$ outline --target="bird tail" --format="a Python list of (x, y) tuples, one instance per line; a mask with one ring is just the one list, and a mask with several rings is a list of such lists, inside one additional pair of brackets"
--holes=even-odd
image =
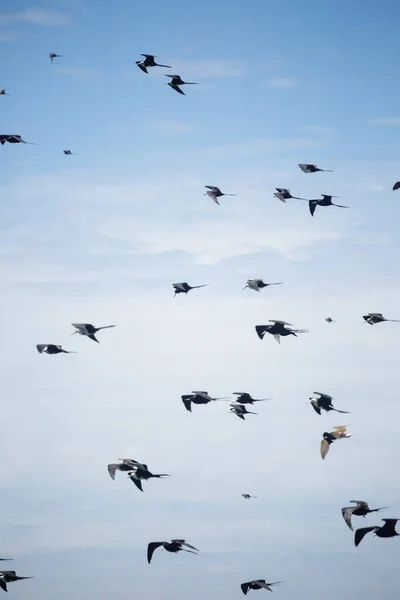
[(97, 328), (98, 331), (103, 329), (112, 328), (116, 326), (117, 325), (111, 325), (107, 326), (104, 326)]
[(375, 512), (383, 510), (389, 508), (387, 507), (382, 507), (375, 509), (371, 509), (370, 512)]
[(277, 282), (273, 283), (269, 283), (268, 285), (280, 285), (283, 283), (281, 282)]
[(208, 286), (208, 284), (204, 284), (202, 285), (192, 286), (191, 289), (195, 289)]
[(332, 203), (334, 206), (344, 208), (350, 208), (349, 206), (341, 205)]
[(352, 414), (348, 411), (339, 410), (334, 408), (333, 408), (333, 410), (339, 413), (346, 414)]
[(243, 289), (242, 287), (242, 291), (247, 288), (249, 287), (246, 283), (246, 285)]
[(171, 66), (158, 64), (156, 65), (164, 68), (173, 68)]
[(63, 351), (61, 352), (68, 353), (76, 353), (78, 352), (72, 351), (61, 350)]
[(390, 319), (386, 319), (387, 321), (394, 322), (400, 322), (400, 320)]
[(333, 170), (321, 169), (320, 168), (321, 171), (326, 172), (335, 172)]
[(151, 476), (158, 478), (169, 476), (171, 475), (169, 474), (154, 474)]

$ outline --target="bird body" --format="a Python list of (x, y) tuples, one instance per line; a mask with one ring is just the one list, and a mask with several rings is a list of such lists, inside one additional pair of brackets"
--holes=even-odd
[(142, 54), (140, 55), (146, 57), (140, 61), (136, 61), (136, 63), (140, 69), (144, 72), (148, 74), (147, 68), (151, 67), (155, 67), (157, 66), (165, 68), (171, 68), (170, 66), (166, 65), (157, 64), (154, 59), (157, 56), (146, 54)]
[(305, 199), (297, 197), (292, 196), (289, 189), (285, 188), (275, 188), (277, 192), (274, 192), (274, 196), (281, 201), (285, 203), (287, 199), (294, 199), (305, 200)]
[(298, 165), (303, 172), (307, 174), (309, 173), (324, 172), (334, 172), (326, 169), (322, 169), (313, 164), (300, 163)]
[(169, 542), (161, 541), (163, 542), (152, 542), (148, 544), (147, 553), (147, 557), (149, 565), (150, 563), (154, 552), (157, 548), (162, 547), (168, 552), (173, 553), (184, 551), (196, 554), (200, 551), (188, 543), (186, 543), (184, 539), (174, 539)]
[(365, 528), (361, 528), (356, 530), (354, 539), (355, 543), (355, 546), (358, 546), (367, 533), (374, 532), (374, 536), (385, 538), (389, 538), (398, 536), (399, 534), (395, 529), (396, 524), (399, 519), (382, 519), (385, 525), (381, 526), (373, 526)]
[(326, 195), (322, 194), (322, 199), (317, 199), (309, 200), (309, 209), (311, 216), (313, 216), (315, 212), (317, 206), (334, 206), (342, 208), (349, 208), (349, 206), (342, 205), (336, 204), (332, 202), (332, 198), (334, 198), (337, 196)]
[(323, 432), (323, 439), (320, 446), (320, 451), (322, 459), (326, 459), (325, 458), (328, 452), (331, 444), (338, 439), (345, 438), (349, 438), (354, 434), (347, 433), (347, 426), (335, 426), (334, 431), (330, 432)]
[(170, 476), (169, 474), (153, 474), (148, 470), (146, 465), (141, 465), (137, 464), (134, 469), (133, 469), (128, 472), (128, 477), (136, 486), (139, 490), (143, 492), (142, 483), (140, 483), (144, 480), (146, 481), (151, 478), (160, 478)]
[(179, 283), (173, 283), (172, 285), (175, 291), (174, 296), (174, 297), (178, 294), (182, 293), (187, 294), (190, 290), (205, 287), (209, 284), (198, 285), (196, 286), (191, 286), (186, 282), (181, 282)]
[(61, 345), (49, 344), (37, 344), (36, 347), (39, 353), (46, 353), (50, 355), (62, 353), (77, 353), (73, 351), (67, 351), (63, 349), (62, 349)]
[(255, 399), (248, 393), (238, 393), (236, 392), (232, 394), (238, 396), (237, 401), (238, 403), (245, 404), (254, 404), (254, 402), (267, 401), (271, 400), (271, 398), (263, 399)]
[(387, 508), (388, 507), (382, 507), (375, 509), (370, 509), (367, 502), (363, 501), (353, 500), (355, 501), (349, 501), (356, 504), (356, 506), (349, 507), (345, 507), (341, 509), (342, 515), (345, 521), (349, 528), (353, 531), (352, 521), (351, 520), (353, 515), (356, 516), (361, 516), (365, 518), (366, 515), (373, 512), (377, 512)]
[(222, 193), (222, 191), (216, 186), (204, 186), (209, 189), (208, 190), (204, 195), (206, 195), (212, 199), (217, 205), (220, 205), (219, 201), (218, 203), (218, 198), (224, 196), (236, 196), (236, 194), (232, 194)]
[(61, 55), (59, 55), (53, 52), (49, 53), (49, 58), (51, 63), (53, 63), (54, 58), (61, 57)]
[(7, 583), (15, 582), (16, 581), (20, 580), (29, 579), (33, 577), (25, 577), (17, 576), (15, 571), (0, 571), (0, 586), (5, 592), (9, 591), (7, 589)]
[(348, 411), (339, 410), (333, 407), (332, 402), (333, 398), (329, 395), (317, 392), (312, 392), (320, 397), (317, 398), (315, 397), (310, 398), (308, 403), (310, 403), (314, 410), (321, 416), (321, 409), (327, 412), (334, 411), (345, 414), (349, 414)]
[(305, 329), (293, 329), (285, 327), (287, 326), (291, 326), (291, 324), (283, 321), (275, 320), (270, 320), (270, 324), (264, 325), (259, 325), (255, 326), (256, 332), (261, 341), (266, 333), (270, 333), (279, 344), (280, 342), (280, 336), (285, 337), (289, 335), (294, 335), (296, 338), (298, 333), (305, 333), (309, 331)]
[(183, 95), (185, 95), (185, 93), (181, 90), (179, 86), (184, 85), (195, 85), (198, 83), (191, 82), (187, 82), (183, 81), (179, 75), (171, 75), (167, 74), (164, 76), (171, 78), (171, 81), (167, 83), (170, 87), (179, 93)]
[(387, 321), (388, 322), (400, 322), (399, 320), (389, 319), (383, 317), (382, 313), (367, 313), (369, 314), (363, 316), (364, 321), (371, 325), (377, 324), (378, 323)]
[(260, 292), (260, 290), (266, 287), (273, 285), (280, 285), (283, 283), (279, 282), (270, 283), (266, 283), (261, 279), (251, 279), (247, 280), (246, 285), (243, 289), (243, 290), (247, 288), (251, 289), (255, 291)]
[(77, 334), (77, 333), (81, 335), (86, 336), (98, 343), (100, 343), (95, 336), (96, 333), (102, 329), (113, 328), (115, 327), (115, 325), (103, 326), (99, 327), (95, 327), (91, 324), (87, 323), (72, 323), (71, 325), (77, 329), (72, 335)]
[(261, 589), (265, 589), (272, 592), (271, 586), (279, 585), (280, 584), (284, 582), (274, 582), (268, 583), (263, 579), (259, 579), (261, 580), (254, 580), (247, 582), (242, 583), (240, 587), (241, 587), (243, 593), (246, 595), (250, 589), (257, 590)]

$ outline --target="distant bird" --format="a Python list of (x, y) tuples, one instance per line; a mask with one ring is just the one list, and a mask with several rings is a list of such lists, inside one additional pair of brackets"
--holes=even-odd
[(169, 474), (153, 474), (148, 470), (146, 465), (136, 465), (134, 469), (133, 469), (128, 472), (128, 477), (135, 485), (139, 490), (143, 492), (142, 483), (143, 480), (147, 481), (148, 479), (153, 478), (160, 478), (170, 476)]
[(92, 324), (86, 323), (72, 323), (72, 326), (78, 329), (71, 335), (78, 334), (89, 337), (89, 338), (98, 343), (100, 343), (95, 336), (96, 333), (102, 329), (113, 328), (116, 326), (114, 325), (104, 326), (95, 328)]
[(320, 397), (318, 398), (314, 397), (310, 398), (308, 402), (319, 415), (321, 415), (321, 409), (327, 412), (334, 411), (345, 414), (351, 414), (347, 411), (339, 410), (333, 407), (332, 402), (333, 398), (329, 395), (317, 392), (312, 392)]
[(327, 317), (326, 316), (325, 321), (329, 323), (329, 324), (335, 322), (331, 317)]
[(194, 391), (190, 394), (182, 395), (181, 398), (183, 403), (185, 407), (188, 412), (192, 412), (191, 408), (191, 404), (204, 405), (214, 401), (224, 400), (228, 398), (222, 397), (214, 398), (209, 395), (207, 391)]
[(186, 282), (181, 282), (179, 283), (173, 283), (172, 286), (173, 286), (175, 290), (174, 297), (178, 294), (183, 293), (187, 294), (190, 290), (205, 287), (209, 284), (198, 285), (196, 286), (191, 286)]
[(166, 65), (162, 65), (155, 62), (154, 59), (157, 56), (146, 54), (142, 54), (140, 55), (145, 57), (145, 59), (140, 61), (136, 61), (136, 63), (141, 70), (146, 73), (148, 73), (147, 68), (151, 67), (155, 67), (157, 66), (165, 68), (171, 68), (170, 66)]
[(77, 353), (73, 351), (67, 351), (63, 349), (62, 349), (61, 345), (47, 344), (38, 344), (36, 346), (39, 353), (55, 354), (64, 353)]
[(0, 134), (0, 144), (3, 145), (7, 142), (11, 144), (24, 143), (22, 144), (36, 145), (36, 144), (23, 140), (21, 136), (16, 134)]
[(367, 313), (369, 314), (363, 316), (364, 321), (371, 325), (372, 325), (386, 321), (389, 322), (400, 322), (399, 320), (391, 319), (387, 319), (383, 317), (382, 313)]
[(257, 590), (264, 588), (265, 589), (271, 592), (272, 592), (271, 586), (279, 585), (280, 584), (284, 582), (276, 582), (266, 583), (265, 579), (261, 579), (259, 580), (255, 580), (248, 582), (242, 583), (240, 587), (241, 587), (243, 593), (246, 595), (250, 589)]
[(309, 331), (305, 329), (292, 329), (285, 327), (287, 326), (291, 327), (291, 324), (283, 321), (275, 320), (270, 320), (271, 324), (263, 325), (259, 325), (255, 326), (256, 332), (261, 341), (266, 333), (270, 333), (279, 344), (280, 342), (280, 336), (284, 337), (290, 335), (294, 335), (296, 338), (298, 333), (306, 333)]
[(349, 528), (353, 531), (352, 521), (351, 520), (353, 515), (356, 516), (361, 516), (365, 518), (366, 515), (370, 513), (380, 511), (388, 507), (382, 507), (375, 509), (370, 509), (367, 502), (363, 501), (353, 500), (349, 502), (356, 503), (356, 506), (349, 507), (345, 507), (341, 509), (342, 515), (345, 521)]
[(249, 500), (247, 499), (255, 498), (259, 498), (256, 496), (252, 496), (249, 494), (242, 494), (242, 496), (243, 498)]
[[(184, 551), (196, 554), (200, 551), (188, 543), (186, 543), (184, 539), (174, 539), (169, 542), (161, 541), (163, 542), (152, 542), (148, 544), (147, 555), (148, 563), (150, 564), (154, 551), (158, 548), (162, 546), (167, 552), (176, 553), (180, 551)], [(185, 549), (190, 548), (191, 550)]]
[(115, 475), (117, 470), (123, 472), (127, 472), (131, 471), (138, 466), (143, 468), (147, 470), (147, 465), (142, 464), (132, 459), (128, 458), (119, 458), (118, 460), (123, 461), (120, 463), (113, 463), (106, 465), (110, 476), (115, 481)]
[(324, 459), (328, 452), (331, 444), (338, 439), (346, 438), (350, 438), (353, 434), (346, 433), (347, 427), (345, 426), (335, 426), (333, 432), (323, 432), (323, 439), (321, 442), (320, 450), (322, 459)]
[(5, 88), (1, 88), (3, 89), (0, 89), (0, 95), (8, 95)]
[(5, 592), (9, 591), (7, 590), (7, 586), (6, 584), (20, 580), (29, 579), (33, 577), (25, 577), (17, 576), (15, 571), (0, 571), (0, 586)]
[(400, 187), (400, 181), (399, 181), (395, 183), (393, 187), (393, 191), (395, 191), (399, 189)]
[(232, 394), (238, 396), (237, 401), (238, 402), (242, 404), (253, 404), (256, 402), (264, 401), (268, 401), (272, 399), (271, 398), (263, 399), (255, 399), (248, 393), (243, 392), (239, 393), (236, 392)]
[(175, 90), (179, 93), (183, 95), (185, 95), (185, 93), (181, 90), (179, 86), (184, 85), (194, 85), (198, 83), (192, 82), (184, 82), (179, 75), (164, 75), (171, 78), (171, 81), (167, 83), (171, 88)]
[(55, 53), (51, 52), (52, 53), (49, 53), (50, 62), (53, 63), (54, 58), (60, 57), (62, 56)]
[(245, 420), (245, 416), (243, 415), (250, 414), (257, 414), (259, 413), (252, 412), (247, 410), (246, 406), (237, 402), (235, 402), (230, 404), (230, 411), (237, 416), (243, 420)]
[(78, 155), (75, 153), (71, 152), (71, 150), (63, 150), (63, 153), (66, 155)]
[(322, 194), (322, 199), (317, 199), (309, 200), (309, 209), (311, 216), (313, 216), (315, 212), (317, 206), (334, 206), (342, 208), (351, 208), (348, 206), (336, 204), (332, 202), (332, 198), (336, 198), (336, 196), (326, 195)]
[(374, 536), (377, 536), (383, 538), (389, 538), (394, 537), (399, 535), (395, 529), (396, 524), (399, 519), (381, 519), (384, 521), (384, 525), (380, 527), (379, 526), (375, 526), (357, 529), (355, 533), (355, 546), (358, 546), (366, 534), (372, 531), (374, 532)]
[(274, 192), (274, 196), (281, 201), (285, 203), (287, 199), (294, 199), (305, 200), (305, 199), (297, 197), (292, 196), (289, 189), (285, 188), (275, 188), (277, 192)]
[(260, 290), (266, 287), (273, 285), (279, 285), (283, 284), (281, 282), (271, 283), (264, 283), (262, 279), (248, 279), (246, 285), (243, 289), (249, 288), (255, 291), (260, 292)]
[(205, 186), (210, 191), (208, 191), (203, 195), (208, 195), (216, 204), (220, 205), (219, 201), (218, 203), (218, 198), (222, 196), (236, 196), (236, 194), (230, 194), (222, 193), (220, 189), (216, 186)]
[(333, 172), (332, 170), (322, 169), (318, 167), (317, 166), (317, 165), (301, 163), (298, 165), (303, 172), (307, 174), (310, 173), (315, 173), (319, 171), (324, 172)]

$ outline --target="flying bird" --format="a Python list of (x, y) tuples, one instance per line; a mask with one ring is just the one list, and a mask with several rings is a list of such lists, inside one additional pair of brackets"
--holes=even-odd
[(271, 586), (282, 584), (284, 582), (274, 582), (268, 583), (263, 579), (259, 579), (261, 580), (255, 580), (243, 583), (241, 585), (242, 592), (246, 595), (250, 589), (257, 590), (261, 589), (265, 589), (271, 592), (272, 592)]
[(209, 395), (207, 391), (194, 391), (190, 394), (182, 395), (181, 398), (183, 403), (185, 407), (188, 412), (192, 412), (191, 408), (191, 404), (204, 405), (214, 401), (224, 400), (228, 398), (222, 397), (214, 398)]
[(155, 67), (157, 66), (165, 68), (171, 68), (170, 66), (166, 65), (162, 65), (155, 62), (154, 59), (156, 56), (148, 54), (141, 54), (141, 56), (145, 56), (144, 60), (139, 61), (135, 61), (138, 66), (143, 72), (148, 73), (147, 68), (151, 67)]
[(330, 324), (330, 323), (335, 322), (331, 317), (326, 317), (325, 320), (327, 322)]
[(264, 325), (259, 325), (255, 326), (256, 332), (261, 341), (266, 333), (270, 333), (279, 344), (280, 342), (280, 336), (284, 337), (290, 335), (294, 335), (296, 338), (298, 333), (306, 333), (309, 331), (305, 329), (295, 329), (287, 328), (286, 326), (291, 327), (291, 324), (284, 321), (274, 320), (270, 320), (270, 324)]
[(63, 153), (66, 155), (78, 155), (75, 153), (71, 152), (71, 150), (63, 150)]
[(400, 181), (399, 181), (395, 183), (393, 187), (393, 191), (395, 191), (399, 189), (400, 187)]
[(236, 194), (232, 194), (222, 193), (219, 187), (215, 186), (205, 186), (210, 191), (207, 191), (203, 196), (208, 195), (216, 204), (220, 205), (219, 201), (218, 203), (218, 198), (222, 196), (236, 196)]
[(380, 527), (379, 526), (375, 526), (357, 529), (355, 533), (355, 546), (358, 546), (366, 534), (373, 531), (375, 533), (372, 535), (384, 538), (391, 538), (399, 535), (395, 529), (396, 524), (399, 519), (381, 519), (384, 521), (384, 525)]
[(198, 285), (196, 286), (191, 286), (186, 282), (181, 282), (179, 283), (173, 283), (172, 286), (173, 286), (175, 291), (174, 296), (174, 297), (178, 294), (183, 293), (187, 294), (190, 290), (205, 287), (209, 284)]
[(317, 392), (312, 392), (320, 397), (319, 398), (315, 397), (310, 398), (308, 402), (319, 415), (321, 415), (321, 409), (327, 412), (334, 411), (345, 414), (351, 414), (347, 411), (339, 410), (333, 407), (332, 402), (333, 398), (329, 395)]
[(23, 140), (21, 136), (17, 134), (0, 134), (0, 144), (3, 145), (7, 142), (12, 144), (23, 143), (23, 144), (36, 145), (36, 144)]
[(382, 507), (375, 509), (370, 509), (367, 502), (357, 500), (353, 500), (349, 502), (356, 503), (356, 506), (349, 507), (345, 507), (341, 509), (342, 515), (345, 521), (349, 528), (353, 531), (352, 521), (351, 520), (353, 515), (356, 516), (361, 516), (365, 518), (366, 515), (370, 513), (380, 511), (388, 507)]
[(135, 485), (139, 490), (143, 492), (142, 483), (143, 480), (147, 481), (148, 479), (153, 478), (160, 478), (170, 476), (169, 474), (153, 474), (148, 470), (146, 465), (136, 465), (134, 469), (130, 470), (128, 473), (128, 477)]
[(320, 446), (320, 451), (322, 459), (324, 459), (328, 452), (331, 444), (338, 439), (346, 438), (350, 438), (353, 434), (348, 433), (346, 432), (347, 428), (346, 426), (335, 426), (334, 431), (330, 432), (323, 432), (323, 439)]
[(15, 582), (16, 581), (20, 580), (29, 579), (33, 577), (25, 577), (17, 576), (15, 571), (0, 571), (0, 586), (5, 592), (9, 591), (7, 589), (7, 583)]
[(302, 198), (292, 196), (289, 189), (285, 188), (275, 188), (277, 192), (274, 192), (274, 196), (281, 201), (285, 203), (287, 199), (292, 199), (307, 200)]
[(255, 291), (260, 292), (260, 290), (266, 287), (273, 285), (281, 285), (282, 283), (283, 282), (269, 283), (264, 283), (262, 279), (248, 279), (246, 285), (243, 289), (242, 287), (243, 290), (247, 288), (251, 289)]
[(298, 165), (303, 172), (307, 174), (310, 173), (315, 173), (319, 171), (324, 172), (333, 172), (332, 170), (322, 169), (313, 164), (309, 164), (302, 163), (298, 164)]
[(245, 493), (247, 494), (242, 494), (242, 496), (243, 498), (248, 500), (249, 499), (254, 498), (258, 498), (257, 496), (253, 496), (249, 494)]
[(132, 459), (128, 458), (119, 458), (118, 460), (123, 461), (120, 463), (113, 463), (106, 465), (110, 476), (115, 481), (115, 475), (117, 470), (123, 472), (127, 472), (131, 471), (138, 466), (147, 470), (147, 465), (142, 464)]
[(49, 344), (37, 344), (36, 347), (39, 353), (55, 354), (64, 353), (77, 353), (73, 351), (67, 351), (63, 349), (62, 349), (61, 345)]
[(185, 95), (185, 93), (181, 90), (179, 86), (184, 85), (194, 85), (198, 83), (190, 82), (184, 82), (179, 75), (170, 75), (166, 74), (165, 76), (171, 78), (171, 81), (167, 83), (171, 88), (175, 90), (179, 93), (183, 95)]
[(61, 57), (61, 55), (59, 55), (53, 52), (52, 52), (50, 53), (49, 54), (50, 62), (53, 63), (54, 58)]
[(0, 95), (9, 95), (6, 91), (6, 90), (7, 89), (3, 88), (1, 89), (0, 90)]
[(147, 554), (147, 558), (149, 565), (150, 563), (154, 552), (157, 548), (162, 547), (168, 552), (173, 553), (184, 551), (196, 554), (200, 551), (188, 543), (186, 543), (184, 539), (174, 539), (169, 542), (161, 541), (163, 542), (152, 542), (148, 544)]
[(363, 316), (364, 321), (371, 325), (372, 325), (386, 321), (389, 322), (400, 322), (399, 320), (392, 319), (388, 319), (384, 317), (383, 317), (382, 313), (367, 313), (369, 314)]
[(342, 205), (336, 204), (332, 202), (332, 198), (336, 198), (336, 196), (334, 196), (322, 194), (322, 199), (317, 199), (309, 200), (309, 210), (312, 217), (314, 214), (317, 206), (334, 206), (342, 208), (349, 208), (349, 206)]
[(247, 410), (246, 406), (237, 402), (235, 402), (230, 404), (230, 411), (237, 416), (243, 420), (245, 420), (245, 416), (243, 415), (250, 414), (259, 414), (254, 412)]
[(98, 343), (100, 343), (95, 336), (97, 332), (103, 329), (112, 328), (116, 326), (114, 325), (104, 326), (95, 328), (92, 324), (86, 323), (72, 323), (71, 325), (76, 328), (76, 331), (71, 335), (78, 334), (89, 337), (89, 338)]
[(239, 393), (236, 392), (232, 394), (238, 396), (237, 401), (238, 403), (245, 404), (254, 404), (254, 402), (267, 401), (271, 400), (271, 398), (263, 399), (255, 399), (248, 393), (243, 392)]

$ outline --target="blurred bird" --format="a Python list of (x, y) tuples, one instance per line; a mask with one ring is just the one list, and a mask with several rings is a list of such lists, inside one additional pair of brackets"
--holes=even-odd
[(135, 485), (139, 490), (143, 492), (142, 483), (143, 480), (147, 481), (148, 479), (153, 478), (160, 478), (170, 476), (169, 474), (154, 474), (149, 471), (145, 465), (136, 465), (134, 469), (128, 472), (128, 477)]
[(78, 155), (75, 153), (71, 152), (71, 150), (63, 150), (63, 153), (66, 155)]
[(237, 402), (235, 402), (230, 404), (230, 411), (237, 416), (243, 420), (245, 420), (245, 419), (244, 415), (249, 414), (257, 414), (259, 413), (252, 412), (247, 410), (246, 406)]
[(312, 405), (313, 409), (321, 416), (321, 409), (327, 412), (334, 411), (345, 414), (351, 414), (347, 411), (339, 410), (333, 407), (332, 402), (333, 398), (329, 395), (317, 392), (312, 393), (319, 395), (319, 398), (314, 397), (310, 398), (308, 403)]
[(256, 496), (252, 496), (249, 494), (242, 494), (242, 496), (244, 499), (259, 498)]
[(307, 174), (310, 173), (314, 173), (319, 171), (324, 172), (333, 172), (332, 170), (322, 169), (321, 169), (315, 165), (311, 164), (307, 164), (302, 163), (298, 164), (298, 165), (303, 172)]
[(110, 476), (114, 481), (117, 469), (122, 472), (127, 472), (131, 471), (138, 466), (143, 468), (147, 470), (147, 465), (142, 464), (133, 459), (127, 458), (119, 458), (118, 460), (123, 461), (120, 463), (113, 463), (106, 465)]
[(36, 144), (23, 140), (21, 136), (17, 134), (0, 134), (0, 144), (3, 145), (7, 142), (11, 144), (15, 144), (20, 143), (31, 145), (36, 145)]
[(1, 89), (0, 90), (0, 95), (9, 95), (6, 91), (6, 90), (7, 89), (3, 88)]
[(385, 522), (383, 526), (375, 526), (357, 529), (355, 533), (355, 546), (358, 546), (366, 534), (370, 532), (374, 532), (374, 536), (377, 536), (383, 538), (389, 538), (394, 537), (399, 535), (395, 529), (396, 524), (399, 519), (381, 519)]
[(240, 587), (241, 587), (243, 593), (246, 595), (250, 589), (257, 590), (262, 589), (262, 588), (272, 592), (271, 586), (282, 584), (284, 582), (276, 582), (266, 583), (265, 579), (261, 579), (259, 580), (255, 580), (248, 582), (242, 583)]
[(314, 214), (317, 206), (334, 206), (342, 208), (349, 208), (349, 206), (342, 205), (336, 204), (332, 202), (332, 198), (336, 198), (336, 196), (334, 196), (326, 195), (322, 194), (322, 199), (317, 199), (309, 200), (309, 210), (312, 217)]
[(72, 323), (71, 325), (78, 330), (71, 335), (78, 334), (89, 337), (89, 338), (98, 343), (100, 343), (95, 336), (96, 333), (102, 329), (113, 328), (116, 326), (114, 325), (104, 326), (95, 328), (92, 324), (86, 323)]
[(172, 286), (173, 286), (175, 290), (174, 297), (178, 294), (183, 293), (187, 294), (190, 290), (205, 287), (209, 285), (207, 284), (199, 285), (195, 286), (191, 286), (186, 282), (181, 282), (179, 283), (173, 283)]
[(285, 188), (275, 188), (277, 192), (274, 192), (274, 196), (281, 201), (285, 203), (287, 199), (292, 199), (307, 200), (302, 198), (292, 196), (289, 189)]
[(261, 341), (266, 333), (270, 333), (279, 344), (280, 342), (280, 336), (285, 337), (289, 335), (293, 335), (297, 338), (297, 333), (305, 333), (309, 331), (305, 329), (290, 329), (285, 326), (292, 326), (288, 323), (283, 321), (275, 320), (270, 320), (271, 324), (263, 325), (259, 325), (255, 326), (256, 332)]
[(330, 324), (330, 323), (335, 322), (331, 317), (326, 317), (325, 320), (327, 322)]
[(400, 187), (400, 181), (399, 181), (395, 183), (393, 187), (393, 191), (395, 191), (399, 189)]
[[(150, 564), (154, 551), (159, 547), (163, 547), (167, 552), (176, 553), (180, 551), (184, 551), (196, 554), (200, 551), (188, 543), (186, 543), (184, 539), (174, 539), (169, 542), (152, 542), (148, 544), (147, 555), (148, 563)], [(190, 550), (185, 548), (190, 548)]]
[(323, 439), (320, 446), (320, 451), (322, 459), (326, 459), (325, 458), (328, 452), (331, 444), (338, 439), (346, 438), (350, 438), (353, 434), (346, 433), (347, 427), (345, 426), (335, 426), (333, 432), (323, 432)]
[(216, 204), (220, 205), (219, 201), (218, 203), (218, 198), (222, 196), (236, 196), (236, 194), (230, 194), (222, 193), (220, 189), (216, 186), (204, 186), (209, 189), (203, 196), (208, 195)]
[(363, 316), (364, 321), (371, 325), (372, 325), (386, 321), (389, 322), (400, 322), (399, 320), (389, 319), (383, 317), (382, 313), (367, 313), (369, 314)]
[(264, 401), (268, 401), (272, 399), (271, 398), (265, 399), (254, 399), (250, 394), (246, 393), (236, 393), (236, 392), (232, 394), (238, 396), (237, 401), (238, 403), (245, 404), (253, 404), (256, 402)]
[(171, 81), (167, 83), (170, 87), (179, 93), (183, 95), (185, 95), (185, 93), (181, 90), (179, 86), (184, 85), (194, 85), (198, 83), (190, 82), (184, 82), (179, 75), (164, 75), (171, 78)]
[(370, 509), (367, 502), (363, 501), (353, 500), (355, 501), (349, 501), (356, 504), (356, 506), (350, 507), (345, 507), (341, 509), (342, 515), (345, 521), (349, 528), (353, 531), (352, 520), (351, 522), (352, 516), (361, 516), (365, 518), (366, 515), (370, 513), (380, 511), (388, 507), (382, 507), (375, 509)]
[(151, 67), (155, 67), (157, 66), (165, 68), (171, 68), (170, 66), (166, 65), (157, 64), (153, 59), (157, 57), (156, 56), (147, 54), (142, 54), (140, 55), (145, 57), (145, 59), (140, 61), (136, 61), (136, 63), (141, 70), (146, 73), (148, 73), (147, 68)]
[(53, 63), (54, 58), (59, 57), (60, 57), (62, 56), (55, 53), (51, 52), (52, 53), (49, 53), (50, 62)]
[(62, 349), (61, 345), (49, 344), (38, 344), (36, 346), (39, 353), (46, 353), (50, 355), (62, 353), (77, 353), (73, 351), (67, 351), (63, 349)]
[(262, 279), (248, 279), (246, 285), (243, 289), (242, 287), (243, 290), (247, 288), (251, 289), (255, 291), (260, 292), (260, 290), (266, 287), (273, 285), (281, 285), (282, 283), (283, 282), (269, 283), (264, 283)]
[(34, 577), (25, 577), (17, 576), (15, 571), (0, 571), (0, 586), (5, 592), (9, 591), (7, 589), (7, 583), (15, 582), (15, 581), (33, 578)]
[(187, 411), (192, 412), (191, 408), (191, 404), (204, 405), (214, 401), (225, 400), (228, 398), (224, 397), (213, 398), (205, 391), (194, 391), (190, 394), (182, 395), (181, 398), (184, 405)]

